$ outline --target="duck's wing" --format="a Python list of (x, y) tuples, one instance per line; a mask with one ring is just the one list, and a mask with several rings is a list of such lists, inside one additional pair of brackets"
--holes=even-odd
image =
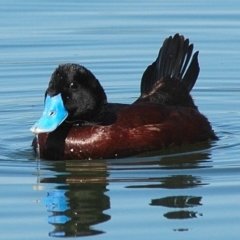
[(198, 62), (198, 52), (195, 52), (192, 56), (193, 48), (193, 44), (189, 44), (189, 39), (185, 39), (184, 36), (177, 34), (173, 37), (171, 36), (165, 39), (156, 60), (150, 65), (147, 68), (143, 74), (141, 82), (141, 96), (149, 94), (158, 81), (166, 77), (169, 79), (177, 79), (181, 81), (186, 87), (189, 93), (194, 85), (197, 79), (200, 70)]

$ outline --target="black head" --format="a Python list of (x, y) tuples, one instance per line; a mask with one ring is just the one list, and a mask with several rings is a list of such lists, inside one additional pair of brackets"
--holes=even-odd
[(77, 64), (64, 64), (59, 66), (53, 73), (50, 80), (45, 96), (47, 95), (54, 96), (60, 93), (65, 107), (68, 113), (67, 121), (73, 122), (80, 121), (94, 123), (99, 123), (103, 122), (107, 100), (106, 95), (102, 87), (99, 82), (91, 72), (84, 67)]

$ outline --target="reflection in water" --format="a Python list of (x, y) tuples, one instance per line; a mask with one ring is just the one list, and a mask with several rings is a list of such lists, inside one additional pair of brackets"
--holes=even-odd
[[(161, 207), (175, 209), (162, 214), (165, 219), (192, 219), (203, 215), (196, 212), (196, 208), (201, 206), (202, 196), (180, 195), (173, 195), (175, 189), (187, 189), (200, 187), (206, 185), (200, 176), (193, 175), (190, 169), (198, 169), (212, 167), (208, 163), (210, 158), (209, 154), (202, 152), (190, 152), (187, 154), (178, 154), (166, 155), (160, 159), (150, 157), (146, 158), (136, 158), (131, 161), (124, 160), (104, 161), (89, 161), (42, 162), (43, 166), (39, 168), (39, 172), (51, 173), (48, 175), (40, 175), (40, 184), (44, 184), (45, 189), (49, 189), (45, 199), (45, 203), (47, 210), (50, 214), (47, 222), (55, 227), (48, 235), (57, 237), (86, 236), (104, 233), (103, 229), (98, 230), (96, 225), (108, 221), (111, 217), (104, 212), (110, 208), (110, 200), (106, 193), (108, 191), (107, 187), (109, 183), (122, 182), (125, 188), (129, 190), (133, 188), (144, 189), (148, 188), (155, 189), (158, 194), (157, 188), (171, 190), (171, 195), (152, 199), (150, 205), (152, 207)], [(188, 231), (187, 227), (172, 230), (176, 231)], [(125, 186), (131, 182), (135, 184)], [(144, 174), (137, 175), (139, 172)], [(129, 170), (132, 175), (129, 176)]]
[[(171, 176), (159, 178), (158, 181), (162, 183), (156, 184), (136, 185), (128, 186), (128, 188), (160, 188), (177, 189), (194, 188), (202, 185), (206, 185), (206, 183), (202, 183), (201, 179), (200, 177), (196, 177), (189, 175), (179, 175), (175, 176)], [(202, 198), (203, 197), (187, 196), (170, 196), (166, 197), (152, 200), (150, 205), (153, 206), (161, 206), (173, 208), (183, 208), (196, 207), (201, 205), (200, 202)], [(196, 218), (197, 212), (195, 212), (187, 210), (180, 210), (182, 211), (178, 211), (168, 212), (163, 215), (168, 219), (181, 219)]]
[[(211, 167), (200, 163), (205, 163), (210, 161), (210, 156), (208, 153), (200, 152), (196, 152), (188, 155), (182, 154), (175, 156), (168, 156), (161, 158), (158, 163), (160, 168), (163, 169), (173, 170), (178, 169), (180, 170), (178, 175), (171, 175), (160, 177), (154, 179), (154, 183), (148, 184), (136, 184), (127, 186), (127, 188), (148, 188), (181, 189), (186, 189), (199, 187), (209, 184), (203, 182), (200, 176), (189, 175), (185, 175), (181, 174), (181, 169), (191, 169)], [(164, 217), (170, 220), (177, 220), (190, 219), (197, 218), (197, 216), (203, 216), (202, 213), (198, 213), (198, 211), (189, 210), (189, 208), (196, 208), (202, 205), (201, 203), (202, 197), (200, 196), (191, 196), (181, 195), (179, 196), (169, 196), (160, 198), (152, 199), (150, 205), (151, 206), (159, 206), (174, 209), (174, 211), (169, 211), (163, 214)], [(179, 229), (172, 229), (175, 231), (188, 231), (188, 228), (181, 228)]]
[(171, 196), (173, 197), (168, 197), (156, 199), (153, 199), (150, 205), (155, 206), (164, 206), (174, 208), (187, 208), (202, 205), (200, 202), (202, 198), (201, 197), (187, 196)]
[(185, 211), (181, 210), (183, 211), (177, 211), (169, 212), (163, 215), (167, 218), (170, 219), (183, 219), (196, 218), (197, 212), (189, 211)]
[(63, 162), (61, 163), (52, 163), (52, 167), (49, 170), (56, 172), (55, 178), (49, 177), (51, 178), (45, 177), (40, 180), (41, 183), (55, 183), (56, 187), (52, 190), (48, 192), (48, 196), (45, 198), (45, 202), (47, 209), (51, 214), (48, 218), (48, 222), (54, 226), (54, 230), (48, 234), (51, 236), (59, 237), (82, 236), (93, 235), (103, 233), (103, 232), (92, 227), (93, 225), (104, 222), (109, 220), (111, 217), (103, 212), (110, 208), (110, 199), (105, 193), (107, 190), (107, 185), (106, 181), (107, 173), (105, 169), (105, 165), (98, 164), (81, 164), (76, 162), (74, 163)]
[(206, 184), (202, 183), (200, 177), (196, 177), (191, 175), (173, 175), (171, 176), (155, 178), (154, 181), (159, 183), (148, 184), (140, 185), (132, 185), (126, 187), (128, 188), (161, 188), (176, 189), (193, 188)]
[(145, 153), (145, 157), (150, 155), (155, 156), (160, 156), (164, 155), (158, 162), (157, 164), (159, 164), (161, 168), (166, 169), (179, 169), (198, 168), (202, 168), (206, 167), (200, 164), (212, 161), (211, 160), (209, 149), (212, 147), (213, 143), (211, 142), (203, 142), (195, 144), (188, 146), (176, 147), (163, 150), (159, 151), (155, 151), (151, 153)]
[[(196, 207), (202, 205), (200, 202), (202, 198), (203, 197), (185, 196), (173, 196), (171, 197), (160, 198), (158, 199), (153, 199), (150, 205), (153, 206), (163, 206), (173, 208), (185, 208)], [(165, 213), (164, 216), (165, 217), (169, 219), (183, 219), (196, 218), (197, 216), (197, 212), (186, 210), (181, 210), (179, 211), (174, 211)]]

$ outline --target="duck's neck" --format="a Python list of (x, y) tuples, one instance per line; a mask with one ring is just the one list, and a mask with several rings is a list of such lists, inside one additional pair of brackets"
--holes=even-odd
[(93, 125), (103, 124), (105, 119), (107, 108), (108, 103), (107, 102), (105, 99), (103, 102), (98, 104), (97, 106), (93, 111), (89, 112), (83, 116), (83, 115), (78, 116), (80, 117), (75, 117), (74, 119), (70, 118), (67, 118), (64, 123), (70, 125), (80, 126)]

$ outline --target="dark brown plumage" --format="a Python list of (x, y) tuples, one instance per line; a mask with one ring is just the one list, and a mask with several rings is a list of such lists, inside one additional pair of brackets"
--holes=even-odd
[(173, 37), (169, 37), (165, 40), (157, 58), (144, 72), (141, 83), (141, 95), (132, 105), (107, 103), (106, 95), (99, 82), (89, 70), (77, 64), (67, 64), (61, 65), (53, 72), (46, 94), (50, 99), (59, 94), (68, 113), (64, 121), (55, 129), (49, 133), (42, 133), (40, 127), (34, 126), (31, 130), (39, 135), (33, 142), (35, 151), (39, 145), (40, 158), (49, 159), (99, 159), (127, 157), (141, 153), (173, 146), (185, 145), (217, 138), (206, 117), (199, 112), (189, 93), (193, 87), (199, 74), (198, 58), (198, 51), (192, 57), (193, 45), (189, 44), (189, 40), (177, 34)]

